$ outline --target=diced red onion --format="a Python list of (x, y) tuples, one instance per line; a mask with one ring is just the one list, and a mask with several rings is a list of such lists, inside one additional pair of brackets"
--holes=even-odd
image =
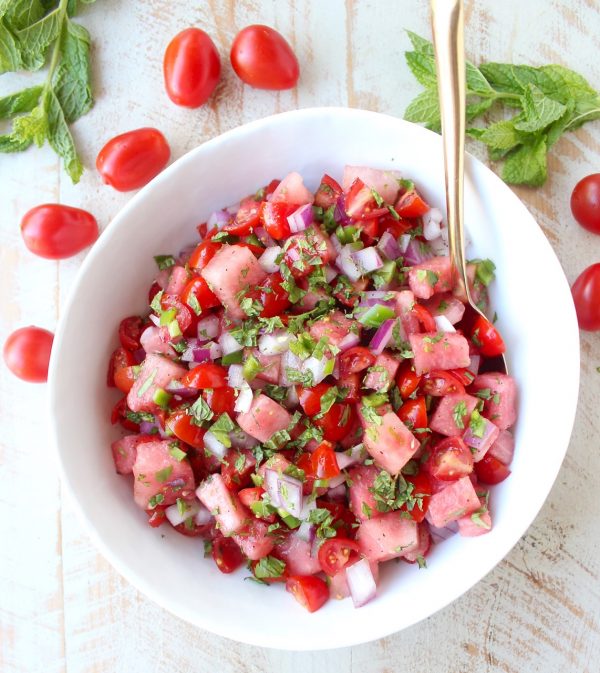
[(357, 463), (362, 463), (368, 455), (362, 443), (361, 443), (351, 448), (349, 451), (340, 452), (336, 452), (336, 458), (339, 469), (342, 470)]
[(195, 397), (198, 393), (197, 389), (185, 386), (177, 380), (175, 379), (166, 384), (165, 390), (170, 393), (177, 395), (183, 398)]
[[(471, 427), (467, 427), (466, 431), (463, 434), (463, 441), (468, 446), (478, 450), (489, 448), (493, 440), (490, 441), (490, 436), (498, 434), (497, 426), (492, 422), (482, 416), (481, 419), (484, 424), (484, 431), (482, 437), (478, 437), (472, 432)], [(474, 457), (476, 463), (480, 459), (476, 454)]]
[(146, 356), (146, 351), (142, 348), (138, 348), (140, 349), (136, 349), (133, 353), (134, 360), (136, 364), (141, 364), (144, 360)]
[(344, 485), (346, 481), (346, 476), (343, 472), (341, 474), (331, 478), (327, 481), (329, 482), (328, 489), (335, 489), (339, 487)]
[(140, 433), (147, 435), (155, 434), (154, 430), (158, 430), (159, 426), (157, 422), (145, 421), (141, 421), (139, 425)]
[(268, 384), (268, 382), (263, 379), (256, 377), (249, 382), (250, 387), (254, 390), (263, 390)]
[(184, 501), (186, 506), (184, 513), (182, 514), (177, 504), (173, 504), (165, 509), (165, 514), (172, 526), (176, 526), (182, 523), (187, 519), (196, 515), (200, 509), (200, 504), (196, 501)]
[(211, 360), (211, 352), (210, 348), (202, 347), (193, 347), (193, 346), (186, 349), (181, 356), (182, 361), (186, 362), (190, 362), (197, 363), (207, 362)]
[(327, 493), (328, 499), (333, 501), (340, 502), (345, 502), (347, 497), (345, 483), (341, 483), (334, 487), (330, 487)]
[(210, 430), (205, 433), (203, 439), (206, 449), (219, 458), (223, 458), (227, 452), (227, 447), (224, 446)]
[(338, 198), (335, 206), (334, 213), (334, 220), (339, 224), (343, 225), (347, 224), (351, 221), (349, 216), (347, 215), (345, 205), (345, 197), (342, 193)]
[(396, 260), (402, 253), (399, 245), (396, 239), (389, 231), (385, 231), (381, 236), (376, 248), (389, 260)]
[(291, 351), (287, 351), (282, 355), (280, 373), (280, 385), (285, 386), (291, 386), (295, 384), (287, 378), (286, 370), (289, 369), (295, 371), (301, 371), (302, 367), (302, 360)]
[(219, 319), (215, 316), (209, 316), (198, 321), (197, 328), (197, 335), (200, 342), (210, 341), (211, 340), (218, 336), (220, 328)]
[(361, 272), (362, 275), (375, 271), (383, 267), (383, 262), (376, 248), (372, 246), (353, 252), (352, 254), (353, 258)]
[(332, 267), (328, 265), (324, 266), (324, 270), (326, 281), (329, 284), (335, 279), (338, 274), (338, 271)]
[(204, 344), (204, 348), (208, 348), (210, 353), (210, 359), (212, 360), (220, 358), (223, 356), (222, 347), (217, 343), (213, 341)]
[(331, 234), (330, 240), (337, 254), (341, 252), (343, 246), (335, 234)]
[(296, 386), (290, 386), (287, 390), (287, 395), (284, 404), (287, 408), (292, 409), (299, 404), (299, 400), (296, 388)]
[(316, 532), (316, 525), (307, 521), (303, 521), (293, 535), (306, 542), (311, 542), (314, 540)]
[(255, 227), (254, 232), (261, 243), (267, 247), (272, 247), (277, 245), (273, 238), (269, 235), (263, 227)]
[(375, 291), (369, 291), (363, 292), (358, 307), (371, 308), (377, 305), (382, 305), (394, 309), (396, 306), (396, 301), (397, 293), (395, 292), (377, 290)]
[(313, 382), (315, 385), (323, 381), (331, 371), (330, 359), (323, 357), (321, 359), (311, 356), (305, 360), (302, 367), (302, 371), (306, 372), (308, 371), (312, 372)]
[(246, 449), (250, 450), (259, 444), (258, 440), (245, 432), (241, 428), (237, 427), (230, 433), (230, 439), (233, 447), (240, 449)]
[(411, 238), (410, 234), (404, 234), (399, 237), (399, 242), (398, 240), (400, 250), (403, 255), (406, 251), (411, 241), (412, 236)]
[(369, 562), (365, 557), (350, 566), (346, 567), (346, 578), (353, 602), (354, 607), (358, 608), (364, 605), (376, 596), (376, 583), (371, 570)]
[(434, 317), (435, 323), (439, 332), (449, 333), (453, 333), (457, 331), (452, 324), (445, 315), (439, 315)]
[(396, 320), (394, 319), (388, 319), (383, 322), (376, 331), (370, 343), (370, 350), (376, 355), (380, 355), (389, 343), (392, 337), (393, 330)]
[(277, 257), (281, 254), (282, 248), (279, 246), (271, 246), (273, 247), (268, 247), (258, 260), (259, 264), (265, 272), (270, 273), (274, 273), (279, 270), (279, 266), (275, 261)]
[(354, 250), (351, 245), (344, 245), (341, 250), (336, 260), (336, 266), (352, 281), (356, 281), (360, 279), (362, 274), (358, 265), (353, 256)]
[(223, 332), (219, 338), (219, 345), (221, 346), (223, 355), (228, 355), (232, 353), (237, 351), (242, 350), (243, 346), (228, 332)]
[(220, 210), (218, 211), (212, 212), (207, 221), (207, 226), (208, 230), (209, 230), (215, 227), (221, 229), (227, 224), (232, 221), (232, 214), (226, 210)]
[(440, 528), (435, 527), (431, 525), (429, 527), (430, 534), (434, 543), (438, 543), (442, 541), (447, 539), (456, 533), (458, 529), (458, 524), (455, 522), (450, 522), (446, 527)]
[(282, 354), (288, 351), (290, 342), (296, 338), (290, 333), (282, 330), (278, 330), (270, 334), (265, 334), (259, 337), (257, 344), (259, 352), (264, 355), (275, 355)]
[(268, 493), (272, 504), (276, 507), (281, 507), (294, 517), (299, 517), (302, 511), (303, 504), (302, 489), (302, 482), (288, 475), (280, 474), (273, 470), (267, 469), (265, 472), (265, 489)]
[(481, 356), (478, 354), (474, 354), (470, 356), (470, 363), (467, 368), (469, 372), (470, 372), (475, 376), (478, 374), (480, 366), (481, 360)]
[(359, 335), (353, 332), (349, 332), (338, 344), (338, 347), (342, 353), (343, 352), (358, 345), (360, 343), (360, 339)]
[(429, 242), (430, 247), (435, 256), (448, 256), (449, 252), (448, 242), (444, 240), (443, 236), (439, 236), (439, 237)]
[(212, 521), (213, 517), (209, 510), (200, 503), (199, 502), (199, 507), (198, 511), (194, 517), (194, 523), (198, 526), (206, 525)]
[(409, 244), (404, 254), (404, 259), (405, 265), (412, 266), (421, 263), (430, 259), (433, 255), (429, 247), (425, 242), (412, 239)]
[(423, 229), (423, 236), (427, 241), (431, 241), (440, 237), (442, 228), (442, 214), (440, 210), (436, 208), (432, 208), (422, 217)]
[(154, 325), (158, 327), (160, 327), (160, 317), (155, 315), (156, 314), (151, 313), (149, 316), (149, 318)]
[(300, 206), (297, 210), (287, 217), (288, 224), (292, 233), (297, 233), (304, 230), (313, 223), (313, 213), (311, 204), (305, 204)]
[(235, 401), (234, 410), (238, 413), (247, 413), (251, 408), (254, 396), (252, 389), (248, 383), (244, 382), (244, 384), (239, 387), (239, 392), (238, 396)]
[(243, 375), (243, 366), (240, 364), (233, 364), (229, 366), (228, 373), (228, 383), (230, 387), (237, 388), (241, 388), (247, 383)]

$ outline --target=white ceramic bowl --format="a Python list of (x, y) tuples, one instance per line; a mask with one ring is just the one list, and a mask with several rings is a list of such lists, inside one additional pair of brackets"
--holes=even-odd
[[(109, 445), (118, 432), (107, 421), (117, 395), (105, 385), (107, 362), (116, 344), (115, 329), (123, 316), (146, 311), (147, 290), (155, 272), (153, 254), (175, 252), (196, 239), (195, 226), (213, 210), (234, 202), (272, 179), (297, 169), (314, 190), (323, 171), (339, 178), (345, 163), (398, 169), (417, 183), (430, 203), (444, 209), (441, 137), (420, 127), (392, 117), (350, 109), (324, 108), (291, 112), (256, 121), (215, 138), (182, 157), (131, 199), (98, 240), (83, 264), (55, 337), (50, 374), (51, 423), (63, 477), (90, 535), (104, 555), (124, 577), (165, 609), (204, 629), (248, 644), (294, 650), (320, 649), (354, 645), (399, 631), (438, 611), (473, 586), (508, 553), (537, 515), (553, 484), (567, 448), (576, 409), (579, 371), (578, 329), (568, 284), (550, 246), (525, 206), (488, 168), (469, 156), (466, 163), (466, 224), (473, 242), (472, 256), (491, 257), (497, 265), (497, 279), (490, 294), (507, 347), (510, 367), (519, 384), (519, 416), (512, 476), (492, 491), (493, 531), (479, 538), (454, 537), (433, 549), (426, 571), (403, 563), (385, 565), (377, 598), (361, 609), (354, 609), (351, 600), (331, 601), (314, 615), (305, 611), (280, 587), (266, 587), (242, 580), (243, 570), (235, 576), (222, 575), (211, 561), (203, 559), (202, 541), (187, 539), (163, 525), (158, 531), (146, 525), (146, 515), (133, 504), (130, 480), (115, 474)], [(554, 380), (561, 381), (559, 414), (555, 387), (549, 384), (549, 366)]]

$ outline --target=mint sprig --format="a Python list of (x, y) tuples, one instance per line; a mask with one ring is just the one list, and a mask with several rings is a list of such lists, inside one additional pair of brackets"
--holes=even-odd
[[(562, 66), (553, 64), (539, 67), (497, 63), (483, 63), (478, 67), (468, 61), (466, 65), (467, 121), (471, 122), (491, 110), (506, 112), (514, 116), (481, 126), (468, 128), (466, 134), (486, 144), (491, 161), (504, 161), (501, 174), (504, 181), (510, 184), (542, 185), (547, 177), (547, 152), (565, 132), (576, 129), (588, 121), (600, 118), (600, 95), (581, 75)], [(431, 130), (440, 132), (440, 120), (434, 52), (431, 42), (407, 30), (414, 50), (405, 52), (406, 61), (413, 75), (426, 89), (407, 106), (404, 117), (409, 121), (425, 124)]]
[(51, 2), (39, 0), (0, 0), (0, 73), (24, 70), (39, 70), (49, 58), (47, 77), (43, 83), (0, 98), (0, 119), (12, 119), (12, 132), (0, 136), (0, 151), (5, 153), (23, 151), (32, 145), (42, 146), (46, 140), (63, 161), (64, 167), (74, 183), (79, 182), (83, 169), (68, 126), (90, 110), (93, 104), (90, 80), (90, 37), (86, 29), (71, 20), (81, 2), (88, 4), (96, 0), (62, 0)]

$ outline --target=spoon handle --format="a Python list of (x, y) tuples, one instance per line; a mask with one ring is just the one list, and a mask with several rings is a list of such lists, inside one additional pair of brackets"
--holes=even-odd
[(450, 257), (451, 263), (457, 278), (457, 283), (463, 287), (471, 305), (472, 303), (467, 280), (464, 244), (463, 213), (464, 140), (465, 132), (465, 69), (463, 4), (462, 0), (431, 0), (431, 8), (433, 39), (435, 51), (444, 156), (446, 199)]

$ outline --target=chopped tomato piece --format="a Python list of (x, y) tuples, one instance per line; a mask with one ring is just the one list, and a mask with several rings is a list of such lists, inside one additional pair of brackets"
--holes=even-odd
[(303, 388), (297, 385), (297, 392), (302, 409), (307, 416), (312, 417), (321, 412), (321, 398), (333, 387), (329, 384), (325, 383), (320, 383), (311, 388)]
[(409, 513), (414, 521), (421, 523), (424, 519), (428, 509), (430, 498), (432, 494), (432, 486), (430, 477), (425, 471), (421, 471), (414, 475), (405, 475), (404, 478), (410, 489), (409, 497), (406, 502), (400, 507), (400, 511), (404, 511)]
[(424, 332), (437, 332), (437, 326), (434, 318), (428, 309), (421, 304), (415, 303), (412, 309), (412, 313), (418, 320)]
[(322, 569), (327, 575), (332, 576), (339, 572), (352, 560), (356, 559), (360, 552), (360, 548), (358, 544), (352, 540), (341, 537), (337, 537), (331, 539), (325, 540), (319, 548), (318, 555), (318, 559)]
[(511, 472), (509, 468), (495, 457), (488, 452), (479, 462), (475, 463), (475, 470), (478, 480), (485, 484), (494, 485), (503, 481), (509, 476)]
[(283, 279), (280, 273), (277, 272), (269, 275), (261, 285), (250, 290), (246, 295), (252, 299), (259, 301), (263, 308), (260, 313), (260, 317), (267, 318), (278, 316), (282, 314), (291, 304), (287, 291), (282, 287)]
[(287, 579), (286, 586), (286, 590), (291, 593), (300, 604), (310, 612), (314, 612), (319, 609), (326, 603), (329, 598), (329, 589), (325, 581), (313, 575), (308, 576), (292, 576)]
[(434, 448), (428, 462), (429, 473), (435, 478), (444, 481), (454, 481), (470, 474), (473, 470), (473, 457), (471, 452), (460, 437), (449, 437), (439, 442)]
[(189, 310), (197, 314), (210, 309), (221, 306), (220, 301), (210, 289), (206, 281), (203, 277), (199, 276), (190, 280), (186, 285), (180, 296), (182, 301)]
[(420, 387), (423, 394), (438, 397), (442, 397), (451, 394), (465, 394), (465, 388), (461, 381), (450, 371), (440, 370), (434, 370), (421, 376)]
[(367, 347), (357, 346), (346, 351), (339, 356), (340, 368), (340, 373), (342, 376), (361, 372), (375, 364), (376, 357)]
[(275, 240), (283, 240), (287, 238), (291, 235), (291, 231), (287, 219), (298, 207), (297, 205), (280, 202), (269, 202), (265, 201), (261, 203), (259, 211), (260, 219), (267, 233)]
[(402, 406), (398, 411), (398, 415), (403, 422), (412, 430), (426, 428), (428, 424), (427, 413), (425, 398), (422, 395), (415, 398), (406, 400)]
[(255, 200), (252, 195), (242, 200), (234, 221), (224, 226), (223, 230), (234, 235), (241, 236), (245, 236), (251, 233), (255, 227), (259, 226), (260, 222), (259, 211), (261, 203)]
[(203, 438), (206, 431), (201, 427), (193, 423), (193, 417), (184, 410), (177, 410), (170, 415), (166, 420), (166, 426), (177, 438), (195, 448), (200, 449), (204, 449), (204, 443)]
[(492, 323), (482, 316), (478, 316), (474, 323), (471, 333), (471, 340), (481, 354), (487, 357), (495, 357), (504, 353), (506, 349), (505, 344), (499, 332)]
[(421, 376), (417, 375), (411, 362), (406, 359), (400, 366), (395, 378), (397, 386), (399, 390), (401, 398), (404, 400), (408, 399), (415, 391), (418, 387), (421, 381)]
[(145, 328), (144, 321), (140, 316), (131, 316), (121, 321), (118, 332), (121, 344), (126, 350), (134, 351), (140, 348), (140, 337)]
[(414, 188), (405, 192), (396, 202), (395, 209), (399, 216), (405, 218), (414, 218), (421, 217), (430, 210), (430, 207), (417, 192)]
[(184, 386), (200, 389), (228, 387), (228, 373), (227, 369), (219, 365), (212, 363), (201, 363), (187, 373), (182, 377), (181, 382)]
[(312, 465), (313, 471), (317, 479), (329, 479), (340, 475), (340, 471), (332, 444), (327, 441), (323, 441), (312, 455)]
[(135, 365), (135, 360), (133, 354), (128, 350), (123, 347), (119, 347), (112, 353), (107, 374), (107, 386), (112, 387), (116, 386), (115, 377), (115, 373), (120, 369), (129, 367)]
[(339, 442), (351, 433), (354, 429), (357, 422), (357, 418), (354, 406), (343, 402), (338, 402), (333, 404), (329, 410), (320, 418), (314, 418), (315, 425), (323, 430), (325, 440), (332, 442)]
[(202, 270), (222, 246), (222, 243), (205, 240), (196, 247), (188, 261), (188, 265), (190, 269), (198, 271)]
[(324, 209), (325, 210), (334, 205), (335, 205), (342, 192), (342, 188), (339, 183), (327, 174), (324, 174), (321, 180), (321, 182), (315, 194), (315, 205)]
[(226, 413), (233, 417), (236, 398), (236, 394), (234, 389), (228, 386), (211, 388), (203, 390), (202, 395), (215, 415), (219, 416), (224, 413)]
[(220, 571), (226, 574), (232, 573), (243, 564), (244, 560), (241, 550), (232, 538), (219, 535), (212, 540), (212, 546), (211, 553), (212, 557)]
[(139, 424), (127, 418), (127, 414), (130, 410), (127, 405), (127, 397), (124, 397), (116, 403), (111, 412), (111, 422), (114, 426), (117, 422), (124, 428), (133, 432), (139, 432)]

